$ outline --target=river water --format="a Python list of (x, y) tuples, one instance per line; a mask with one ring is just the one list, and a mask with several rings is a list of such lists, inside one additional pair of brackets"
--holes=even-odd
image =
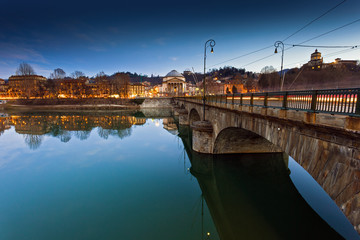
[(245, 154), (209, 156), (191, 151), (191, 133), (187, 127), (178, 127), (169, 110), (150, 112), (119, 111), (115, 112), (38, 112), (34, 113), (16, 112), (0, 114), (0, 239), (202, 239), (343, 239), (359, 239), (352, 226), (338, 208), (315, 181), (292, 159), (280, 154)]

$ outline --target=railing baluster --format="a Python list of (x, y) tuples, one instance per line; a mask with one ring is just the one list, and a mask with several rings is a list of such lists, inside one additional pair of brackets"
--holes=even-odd
[(287, 98), (288, 92), (285, 92), (283, 96), (283, 104), (282, 105), (283, 109), (287, 109)]
[(314, 113), (316, 110), (317, 96), (317, 91), (314, 91), (312, 95), (311, 105), (311, 109)]
[(268, 105), (268, 93), (265, 93), (264, 100), (264, 107), (267, 107)]
[[(316, 112), (316, 111), (334, 114), (343, 114), (360, 116), (360, 88), (355, 89), (342, 89), (320, 90), (293, 91), (279, 92), (251, 93), (243, 94), (241, 93), (237, 94), (233, 93), (230, 95), (226, 94), (212, 95), (207, 95), (207, 104), (210, 106), (217, 106), (226, 107), (231, 104), (233, 109), (237, 105), (242, 106), (244, 105), (249, 106), (272, 107), (276, 108), (302, 110)], [(203, 101), (202, 97), (196, 96), (179, 96), (174, 98), (176, 101), (184, 101), (198, 103), (202, 103)]]
[(356, 115), (360, 115), (360, 100), (359, 98), (360, 92), (358, 89), (356, 92), (356, 102), (355, 113)]

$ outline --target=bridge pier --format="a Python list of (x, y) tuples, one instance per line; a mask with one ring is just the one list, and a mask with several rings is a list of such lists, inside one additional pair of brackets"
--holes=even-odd
[(176, 112), (179, 114), (179, 124), (182, 125), (189, 125), (189, 121), (188, 112), (186, 109), (181, 109)]
[(213, 152), (213, 128), (211, 122), (207, 121), (197, 121), (192, 123), (191, 127), (193, 132), (193, 146), (192, 146), (194, 151), (201, 153), (212, 154)]
[(179, 116), (179, 112), (180, 108), (179, 106), (175, 106), (173, 109), (174, 113), (174, 116)]

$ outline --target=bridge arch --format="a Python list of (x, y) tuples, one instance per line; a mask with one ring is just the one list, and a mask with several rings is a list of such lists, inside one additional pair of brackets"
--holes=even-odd
[(201, 121), (200, 115), (199, 114), (197, 110), (193, 108), (193, 109), (190, 110), (189, 116), (189, 120), (190, 126), (193, 122), (197, 121)]
[(216, 138), (214, 142), (213, 153), (216, 154), (239, 153), (261, 153), (278, 152), (282, 152), (281, 149), (263, 137), (251, 131), (242, 128), (236, 127), (229, 127), (220, 131)]

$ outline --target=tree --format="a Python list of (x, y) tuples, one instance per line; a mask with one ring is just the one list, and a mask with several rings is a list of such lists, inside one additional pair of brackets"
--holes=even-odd
[(84, 77), (86, 75), (82, 72), (80, 71), (76, 71), (71, 74), (73, 78), (77, 79), (81, 77)]
[(275, 72), (277, 70), (272, 66), (266, 66), (262, 68), (261, 71), (262, 74), (266, 74)]
[(50, 74), (50, 78), (53, 79), (61, 79), (65, 78), (66, 74), (64, 70), (60, 68), (56, 68), (58, 69), (54, 69), (54, 72)]
[(111, 87), (111, 94), (119, 94), (120, 97), (127, 97), (128, 93), (128, 87), (130, 82), (130, 78), (128, 74), (117, 72), (119, 73), (116, 73), (109, 78)]
[(235, 94), (238, 92), (236, 86), (234, 84), (232, 87), (232, 93)]
[(231, 93), (228, 87), (226, 89), (226, 94), (230, 94)]
[(35, 72), (31, 66), (27, 63), (23, 62), (24, 63), (21, 63), (16, 71), (16, 75), (35, 75)]
[(256, 83), (254, 79), (255, 78), (250, 77), (246, 80), (245, 85), (245, 90), (246, 88), (248, 92), (251, 92), (256, 89)]

